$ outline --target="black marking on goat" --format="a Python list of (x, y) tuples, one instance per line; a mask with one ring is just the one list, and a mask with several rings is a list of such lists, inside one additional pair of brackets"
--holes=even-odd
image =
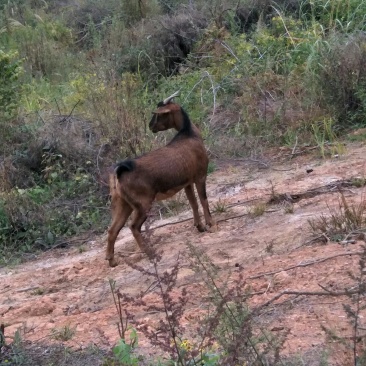
[[(165, 105), (163, 101), (160, 101), (157, 105), (158, 108), (166, 105), (166, 104)], [(166, 103), (169, 104), (171, 102)]]
[(192, 127), (191, 122), (188, 115), (182, 107), (181, 106), (181, 111), (183, 118), (183, 123), (182, 127), (179, 131), (174, 137), (168, 145), (169, 145), (175, 141), (179, 140), (181, 138), (189, 136), (194, 136), (194, 133)]
[(118, 179), (120, 178), (124, 171), (125, 172), (129, 172), (134, 170), (135, 168), (135, 162), (132, 160), (129, 159), (118, 163), (117, 164), (115, 168), (115, 172)]
[(191, 135), (192, 133), (192, 129), (191, 122), (188, 115), (182, 107), (181, 108), (181, 112), (183, 116), (183, 125), (180, 131), (178, 132), (181, 133)]

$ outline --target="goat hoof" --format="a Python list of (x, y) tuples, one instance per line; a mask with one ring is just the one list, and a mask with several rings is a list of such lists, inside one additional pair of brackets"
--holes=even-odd
[(208, 231), (212, 233), (214, 233), (218, 231), (218, 226), (215, 222), (215, 224), (209, 225)]
[(206, 230), (205, 226), (203, 224), (200, 224), (196, 225), (198, 231), (201, 232), (205, 232)]
[(118, 264), (118, 262), (113, 258), (114, 259), (109, 259), (109, 266), (112, 267), (116, 267)]

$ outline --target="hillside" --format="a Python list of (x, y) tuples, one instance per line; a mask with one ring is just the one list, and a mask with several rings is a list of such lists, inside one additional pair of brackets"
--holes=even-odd
[[(173, 299), (181, 295), (184, 288), (189, 295), (181, 321), (185, 329), (185, 336), (195, 340), (197, 333), (196, 328), (207, 314), (209, 288), (203, 281), (204, 274), (193, 270), (187, 244), (193, 245), (210, 257), (218, 273), (216, 278), (217, 284), (227, 283), (225, 291), (236, 284), (238, 273), (242, 275), (242, 297), (252, 309), (258, 308), (251, 321), (254, 333), (263, 328), (279, 337), (286, 332), (280, 360), (287, 365), (320, 365), (322, 360), (329, 365), (353, 365), (352, 350), (343, 345), (341, 340), (329, 339), (322, 326), (343, 340), (352, 339), (352, 332), (343, 305), (354, 306), (348, 296), (333, 295), (355, 287), (355, 279), (349, 276), (348, 270), (355, 276), (360, 276), (359, 260), (364, 247), (364, 236), (339, 235), (339, 242), (313, 234), (308, 220), (331, 214), (340, 215), (340, 194), (344, 196), (350, 206), (363, 207), (364, 188), (351, 184), (365, 175), (365, 147), (361, 144), (350, 144), (343, 156), (324, 161), (307, 156), (299, 156), (289, 160), (289, 150), (273, 151), (271, 160), (267, 159), (268, 169), (252, 161), (232, 160), (220, 162), (218, 170), (209, 176), (208, 192), (212, 206), (225, 201), (226, 211), (213, 214), (219, 222), (217, 232), (200, 234), (192, 230), (192, 220), (184, 221), (192, 213), (184, 212), (169, 219), (152, 222), (152, 242), (163, 255), (157, 266), (161, 275), (174, 267), (179, 257), (180, 262), (177, 281), (172, 293)], [(70, 340), (62, 343), (76, 349), (84, 349), (91, 343), (103, 349), (110, 349), (118, 340), (117, 322), (118, 318), (108, 280), (113, 279), (121, 292), (134, 296), (143, 293), (142, 299), (150, 305), (160, 305), (161, 299), (155, 279), (126, 264), (125, 260), (137, 249), (129, 229), (124, 229), (120, 234), (116, 249), (120, 264), (115, 268), (109, 268), (104, 258), (105, 235), (83, 245), (84, 249), (81, 254), (77, 246), (49, 251), (26, 263), (1, 270), (1, 312), (3, 321), (7, 324), (6, 333), (11, 334), (20, 329), (24, 338), (39, 346), (56, 342), (51, 333), (67, 327), (75, 331)], [(146, 313), (140, 306), (125, 303), (125, 307), (143, 324), (156, 328), (160, 314), (151, 310)], [(138, 327), (139, 345), (136, 352), (150, 360), (155, 356), (164, 354), (161, 349), (151, 346)], [(274, 193), (294, 196), (294, 203), (279, 200), (272, 204), (268, 203)], [(153, 271), (153, 266), (146, 258), (136, 263), (147, 271)], [(264, 204), (263, 211), (259, 212), (260, 203)], [(360, 330), (364, 320), (360, 314)], [(321, 291), (323, 295), (314, 296)]]
[[(366, 2), (357, 0), (0, 0), (0, 272), (1, 287), (0, 362), (17, 365), (41, 362), (31, 357), (39, 357), (40, 352), (59, 359), (55, 363), (104, 363), (104, 366), (157, 362), (155, 356), (167, 357), (161, 364), (196, 365), (202, 361), (207, 365), (302, 364), (361, 364), (366, 361), (362, 323), (364, 258), (362, 250), (366, 219), (364, 218), (363, 187), (365, 185), (363, 159), (366, 121)], [(198, 235), (192, 228), (188, 204), (183, 194), (155, 204), (145, 230), (146, 239), (163, 254), (151, 262), (132, 253), (136, 250), (129, 229), (122, 230), (118, 250), (120, 266), (110, 270), (103, 259), (105, 233), (110, 222), (110, 199), (106, 184), (108, 171), (118, 160), (134, 158), (166, 144), (173, 136), (171, 131), (154, 134), (147, 127), (159, 101), (180, 90), (177, 101), (201, 130), (211, 163), (208, 166), (209, 195), (219, 230)], [(114, 293), (123, 299), (132, 338), (136, 329), (140, 344), (125, 344), (115, 325), (118, 319), (108, 278), (117, 281)], [(158, 290), (164, 291), (165, 308), (158, 305)], [(153, 325), (160, 315), (159, 338)], [(144, 303), (137, 299), (140, 289), (148, 302)], [(96, 349), (76, 350), (94, 342)], [(322, 260), (302, 267), (302, 261)], [(117, 293), (132, 292), (132, 298)], [(130, 318), (129, 308), (137, 319)]]

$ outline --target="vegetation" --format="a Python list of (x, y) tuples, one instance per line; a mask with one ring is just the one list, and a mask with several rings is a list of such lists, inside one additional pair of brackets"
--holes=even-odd
[[(320, 158), (342, 153), (343, 146), (338, 141), (342, 134), (366, 125), (366, 2), (355, 0), (182, 0), (125, 0), (85, 1), (0, 0), (0, 265), (21, 260), (26, 254), (68, 244), (70, 239), (84, 241), (86, 236), (105, 231), (110, 219), (106, 175), (107, 168), (120, 159), (137, 156), (166, 143), (171, 138), (165, 134), (152, 135), (146, 127), (156, 103), (178, 89), (181, 93), (180, 102), (201, 130), (211, 157), (241, 157), (259, 155), (268, 147), (285, 145), (294, 150), (298, 146), (315, 146)], [(248, 304), (253, 294), (247, 292), (240, 268), (231, 285), (203, 253), (191, 246), (189, 250), (191, 266), (206, 285), (208, 302), (201, 302), (208, 313), (201, 320), (200, 329), (188, 334), (180, 321), (188, 300), (186, 289), (176, 287), (180, 261), (169, 271), (160, 274), (158, 256), (153, 260), (153, 272), (137, 266), (133, 267), (155, 281), (162, 302), (153, 309), (141, 297), (132, 298), (116, 289), (114, 282), (110, 283), (118, 315), (120, 340), (111, 354), (86, 350), (77, 355), (79, 364), (96, 364), (95, 358), (107, 365), (142, 365), (138, 350), (138, 333), (132, 325), (167, 357), (160, 365), (302, 364), (289, 361), (280, 355), (287, 335), (285, 331), (276, 337), (256, 323), (262, 308), (251, 309)], [(318, 239), (339, 240), (345, 245), (365, 234), (365, 203), (351, 205), (341, 193), (338, 208), (308, 222)], [(356, 365), (366, 361), (365, 353), (358, 340), (364, 338), (360, 312), (363, 308), (365, 257), (363, 252), (359, 265), (359, 273), (350, 277), (349, 304), (343, 307), (353, 329), (352, 338), (346, 340)], [(4, 327), (0, 327), (0, 342), (4, 364), (32, 364), (19, 332), (15, 334), (11, 348), (5, 344)], [(133, 304), (147, 311), (154, 310), (159, 316), (158, 329), (145, 329), (122, 307), (122, 303)], [(33, 355), (34, 364), (71, 364), (72, 352), (66, 348), (56, 349), (63, 362), (54, 362), (42, 353)], [(178, 197), (156, 207), (156, 215), (169, 215), (178, 213), (187, 204)], [(62, 342), (73, 340), (75, 329), (67, 325), (51, 330), (50, 338)], [(247, 212), (254, 218), (265, 214), (266, 204), (257, 204)], [(214, 208), (217, 213), (225, 213), (231, 208), (227, 201), (218, 200)], [(339, 341), (341, 337), (331, 329), (325, 328), (330, 339)], [(273, 254), (273, 242), (269, 242), (265, 251)], [(293, 205), (284, 206), (285, 213), (293, 213)], [(363, 178), (353, 183), (360, 187), (366, 185)], [(215, 171), (216, 165), (211, 161), (208, 173)], [(32, 295), (41, 295), (44, 290), (39, 288)], [(172, 291), (180, 291), (177, 300)]]
[(104, 231), (109, 221), (107, 192), (101, 182), (105, 181), (105, 169), (117, 160), (146, 152), (165, 142), (166, 135), (152, 136), (146, 127), (149, 117), (157, 102), (177, 89), (181, 90), (181, 103), (200, 127), (212, 156), (242, 156), (260, 154), (265, 147), (276, 145), (316, 144), (325, 158), (327, 144), (336, 145), (332, 153), (340, 153), (336, 140), (343, 131), (364, 125), (366, 120), (366, 38), (364, 34), (366, 3), (353, 0), (238, 1), (228, 0), (203, 1), (143, 0), (136, 2), (109, 0), (102, 3), (92, 0), (82, 2), (25, 0), (17, 1), (1, 1), (0, 6), (0, 147), (0, 262), (19, 260), (20, 254), (64, 244), (69, 237), (85, 233)]

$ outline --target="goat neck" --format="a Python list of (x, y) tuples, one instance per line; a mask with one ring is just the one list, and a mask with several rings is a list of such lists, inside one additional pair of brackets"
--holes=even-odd
[(181, 106), (175, 103), (170, 102), (166, 105), (160, 102), (157, 109), (154, 113), (149, 125), (150, 130), (155, 133), (173, 128), (178, 131), (178, 135), (197, 136), (201, 136), (199, 131), (197, 127), (193, 124), (191, 122), (187, 114)]

